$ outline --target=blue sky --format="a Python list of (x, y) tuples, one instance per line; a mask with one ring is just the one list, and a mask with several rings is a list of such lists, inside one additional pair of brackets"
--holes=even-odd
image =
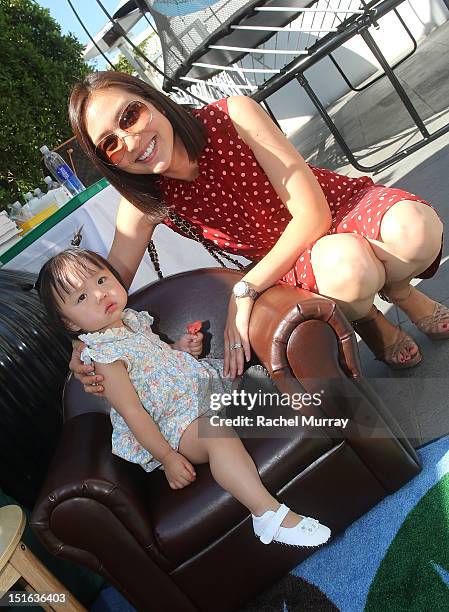
[[(71, 8), (66, 0), (37, 0), (37, 4), (50, 10), (51, 16), (60, 24), (63, 35), (72, 32), (82, 44), (87, 44), (90, 40), (80, 25)], [(94, 0), (71, 0), (72, 3), (86, 27), (93, 37), (98, 32), (107, 21), (107, 18), (100, 7)], [(112, 16), (119, 4), (119, 0), (101, 0), (102, 4)], [(135, 35), (149, 25), (143, 18), (133, 29), (132, 33)], [(98, 60), (98, 68), (102, 68), (103, 60)]]
[[(89, 40), (80, 25), (66, 0), (37, 0), (39, 5), (50, 10), (51, 16), (59, 23), (64, 34), (72, 31), (81, 43), (86, 44)], [(89, 31), (94, 36), (106, 22), (107, 19), (100, 7), (96, 4), (95, 0), (71, 0), (73, 5)], [(102, 0), (102, 4), (111, 15), (119, 3), (118, 0)]]

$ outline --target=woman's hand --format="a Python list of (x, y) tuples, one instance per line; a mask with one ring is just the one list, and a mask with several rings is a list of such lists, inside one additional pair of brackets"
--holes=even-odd
[(202, 354), (203, 348), (203, 334), (200, 332), (193, 334), (185, 334), (181, 335), (177, 342), (175, 342), (172, 346), (173, 349), (183, 351), (197, 357)]
[[(240, 376), (243, 372), (245, 357), (248, 362), (251, 354), (249, 339), (249, 321), (254, 302), (250, 297), (235, 298), (231, 296), (228, 308), (228, 315), (224, 333), (224, 367), (223, 372), (224, 376), (229, 376), (233, 379), (238, 375)], [(236, 344), (241, 344), (243, 348), (230, 348)]]
[(80, 358), (81, 352), (86, 346), (83, 342), (76, 341), (73, 346), (72, 356), (69, 365), (70, 370), (72, 371), (76, 379), (80, 381), (83, 384), (85, 392), (97, 394), (101, 394), (104, 390), (103, 386), (100, 384), (103, 380), (103, 376), (99, 375), (91, 375), (96, 372), (93, 365), (84, 365)]
[(192, 483), (196, 478), (196, 474), (193, 465), (180, 453), (172, 449), (162, 460), (166, 477), (172, 489), (180, 489)]

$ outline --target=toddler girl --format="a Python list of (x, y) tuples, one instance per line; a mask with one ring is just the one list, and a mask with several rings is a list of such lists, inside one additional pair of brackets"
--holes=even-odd
[(174, 345), (165, 344), (151, 329), (152, 317), (146, 312), (138, 312), (126, 308), (127, 293), (118, 274), (107, 261), (97, 254), (83, 249), (68, 249), (50, 259), (40, 271), (37, 288), (50, 321), (86, 343), (82, 356), (94, 360), (96, 372), (104, 376), (104, 395), (111, 405), (112, 437), (112, 453), (139, 465), (148, 472), (162, 466), (171, 489), (180, 489), (195, 481), (196, 476), (193, 464), (209, 462), (212, 474), (217, 483), (230, 493), (251, 511), (255, 535), (265, 544), (275, 542), (298, 546), (319, 546), (329, 539), (331, 530), (314, 519), (297, 515), (276, 500), (263, 486), (254, 463), (232, 428), (211, 426), (206, 414), (209, 410), (208, 398), (212, 392), (229, 392), (232, 382), (220, 375), (223, 365), (221, 360), (196, 359), (202, 350), (202, 334), (183, 334)]

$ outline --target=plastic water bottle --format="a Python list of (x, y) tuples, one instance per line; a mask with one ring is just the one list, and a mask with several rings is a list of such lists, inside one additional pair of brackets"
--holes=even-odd
[(53, 189), (57, 189), (61, 187), (59, 182), (56, 181), (51, 178), (51, 176), (46, 176), (44, 179), (45, 184), (46, 182), (47, 188), (47, 192)]
[(22, 203), (21, 205), (20, 201), (15, 201), (14, 203), (10, 205), (11, 212), (14, 214), (18, 212), (22, 207)]
[(30, 192), (29, 192), (25, 194), (25, 196), (26, 204), (23, 206), (28, 206), (28, 210), (31, 210), (33, 216), (34, 215), (35, 215), (37, 211), (41, 202), (40, 198), (39, 198), (35, 195), (34, 195)]
[(51, 176), (46, 176), (43, 181), (48, 185), (47, 195), (53, 196), (59, 208), (60, 208), (71, 199), (72, 196), (70, 194), (66, 189), (57, 182), (52, 180)]
[(57, 204), (56, 199), (51, 196), (45, 194), (40, 198), (33, 198), (29, 203), (29, 207), (31, 208), (33, 215), (36, 215), (42, 211), (52, 206), (57, 208)]
[(38, 197), (37, 199), (31, 192), (28, 192), (23, 195), (25, 202), (20, 208), (21, 214), (25, 213), (28, 215), (29, 212), (30, 217), (34, 215), (34, 213), (32, 209), (32, 205), (34, 205), (34, 203), (38, 201)]
[(22, 222), (26, 221), (32, 218), (33, 214), (30, 208), (28, 203), (26, 203), (22, 206), (20, 202), (16, 200), (11, 206), (11, 210), (10, 219), (15, 221)]
[(54, 151), (50, 151), (47, 146), (44, 145), (39, 149), (43, 156), (45, 165), (57, 181), (67, 189), (72, 196), (74, 196), (85, 190), (85, 187), (60, 155)]

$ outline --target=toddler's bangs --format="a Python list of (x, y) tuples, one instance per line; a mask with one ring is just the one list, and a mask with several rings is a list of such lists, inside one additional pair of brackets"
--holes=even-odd
[(100, 269), (104, 268), (104, 262), (93, 253), (82, 251), (77, 253), (68, 252), (64, 252), (55, 257), (51, 263), (51, 284), (61, 300), (65, 301), (64, 294), (68, 295), (77, 288), (75, 283), (76, 279), (82, 281), (96, 273)]

